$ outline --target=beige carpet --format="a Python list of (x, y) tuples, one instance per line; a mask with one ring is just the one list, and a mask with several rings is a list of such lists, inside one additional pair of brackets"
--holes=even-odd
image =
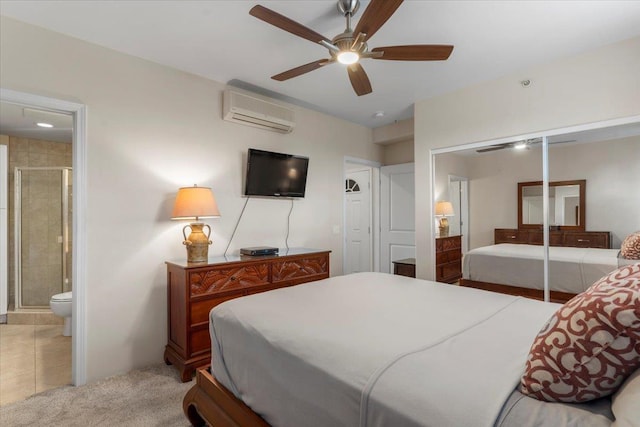
[(67, 386), (37, 394), (23, 401), (0, 407), (0, 426), (14, 427), (25, 426), (191, 426), (182, 411), (182, 400), (189, 388), (195, 384), (195, 380), (188, 383), (180, 383), (177, 369), (163, 364), (131, 372), (125, 375), (112, 377), (97, 383), (79, 387)]

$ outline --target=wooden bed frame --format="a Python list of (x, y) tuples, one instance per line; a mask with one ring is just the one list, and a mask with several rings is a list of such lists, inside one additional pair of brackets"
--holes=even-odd
[(217, 381), (210, 371), (210, 365), (196, 370), (196, 384), (188, 391), (183, 400), (183, 411), (193, 427), (197, 427), (209, 425), (215, 427), (270, 427), (267, 423), (227, 389)]
[[(459, 282), (460, 286), (468, 287), (506, 294), (525, 297), (540, 300), (544, 300), (544, 290), (533, 289), (486, 282), (482, 282), (461, 278)], [(577, 295), (575, 294), (557, 291), (550, 291), (550, 302), (564, 303)]]

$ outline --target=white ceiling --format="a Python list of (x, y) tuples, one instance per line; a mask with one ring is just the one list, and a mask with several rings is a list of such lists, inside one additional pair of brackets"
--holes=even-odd
[[(71, 115), (57, 113), (34, 109), (12, 104), (2, 102), (0, 105), (0, 134), (27, 138), (69, 143), (72, 143), (72, 133), (73, 119)], [(44, 122), (52, 125), (52, 128), (45, 128), (36, 126), (38, 122)]]
[[(337, 12), (335, 0), (292, 1), (96, 1), (21, 1), (1, 0), (0, 7), (1, 14), (192, 73), (283, 99), (371, 127), (376, 127), (413, 116), (413, 102), (522, 70), (528, 67), (640, 35), (640, 1), (405, 1), (384, 26), (369, 41), (369, 47), (410, 44), (453, 44), (455, 48), (449, 60), (442, 62), (411, 62), (364, 60), (363, 64), (372, 83), (374, 93), (359, 97), (353, 91), (342, 65), (334, 64), (284, 82), (273, 81), (270, 76), (309, 62), (328, 57), (327, 49), (272, 26), (249, 15), (249, 9), (256, 4), (262, 4), (330, 38), (345, 30), (344, 18)], [(353, 22), (359, 19), (369, 1), (364, 1)], [(376, 111), (385, 111), (383, 118), (373, 118)], [(524, 74), (514, 84), (528, 77)]]

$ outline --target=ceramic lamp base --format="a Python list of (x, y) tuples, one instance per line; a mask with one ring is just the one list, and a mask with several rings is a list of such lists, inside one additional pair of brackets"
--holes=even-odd
[(440, 219), (439, 228), (439, 236), (442, 237), (447, 237), (449, 234), (449, 226), (448, 221), (446, 217), (444, 217)]
[[(187, 262), (192, 263), (202, 263), (208, 261), (208, 248), (212, 243), (209, 239), (211, 231), (210, 227), (208, 225), (201, 223), (192, 223), (183, 228), (183, 235), (185, 239), (183, 243), (186, 247), (187, 251)], [(186, 228), (191, 228), (191, 232), (187, 238), (186, 236)], [(204, 226), (208, 228), (208, 234), (205, 234), (203, 230)]]

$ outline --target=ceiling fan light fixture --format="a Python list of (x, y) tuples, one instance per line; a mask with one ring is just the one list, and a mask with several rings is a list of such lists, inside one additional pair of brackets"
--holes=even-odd
[(343, 51), (339, 53), (338, 52), (337, 58), (338, 62), (339, 62), (346, 65), (350, 65), (355, 63), (359, 61), (360, 57), (358, 53), (353, 51)]

